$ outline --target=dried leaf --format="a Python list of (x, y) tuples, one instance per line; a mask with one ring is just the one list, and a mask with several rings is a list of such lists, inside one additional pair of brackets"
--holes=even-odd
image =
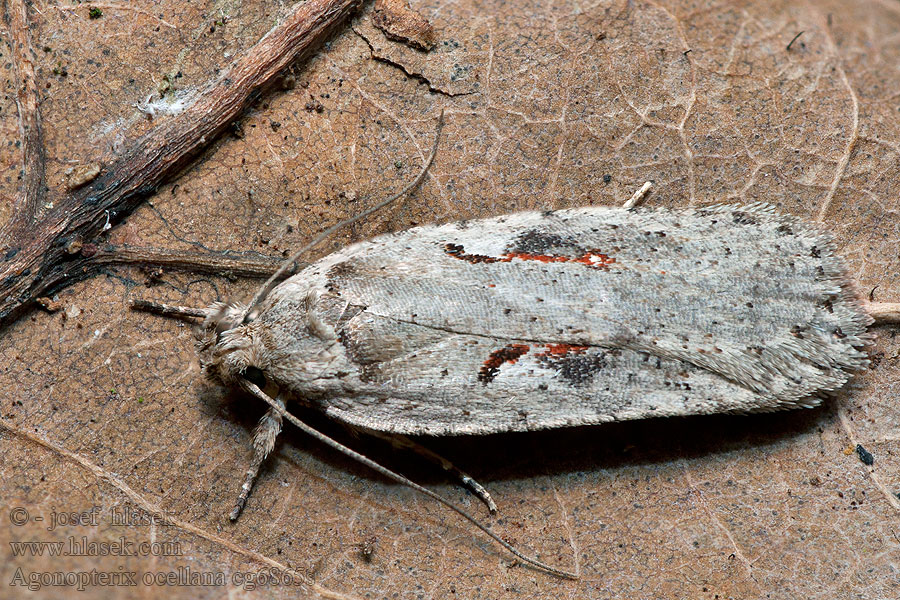
[[(242, 481), (253, 427), (265, 409), (252, 400), (209, 384), (198, 369), (189, 327), (126, 308), (133, 297), (196, 305), (251, 295), (256, 282), (164, 272), (163, 282), (148, 290), (139, 268), (120, 268), (60, 291), (64, 312), (35, 310), (4, 330), (0, 340), (3, 388), (0, 398), (0, 538), (7, 553), (0, 570), (4, 598), (26, 596), (10, 583), (16, 572), (136, 572), (145, 596), (176, 598), (309, 598), (313, 592), (282, 581), (247, 591), (234, 577), (293, 566), (339, 597), (412, 596), (513, 599), (562, 597), (723, 598), (895, 597), (900, 454), (898, 448), (900, 361), (883, 360), (822, 409), (766, 415), (647, 421), (558, 432), (422, 441), (485, 484), (499, 503), (501, 520), (492, 527), (551, 564), (580, 567), (581, 581), (560, 581), (507, 563), (508, 558), (453, 515), (287, 429), (236, 525), (226, 519)], [(897, 88), (900, 16), (890, 3), (836, 2), (611, 3), (459, 2), (415, 4), (437, 24), (442, 39), (428, 55), (392, 44), (424, 61), (414, 66), (438, 91), (400, 69), (411, 64), (398, 51), (393, 64), (373, 59), (369, 43), (346, 27), (306, 65), (295, 68), (296, 87), (265, 96), (243, 119), (243, 139), (225, 138), (127, 220), (145, 245), (161, 248), (254, 250), (275, 255), (296, 248), (317, 231), (399, 189), (415, 175), (430, 146), (436, 114), (446, 108), (445, 137), (429, 176), (419, 190), (399, 206), (341, 233), (318, 252), (418, 223), (493, 215), (520, 209), (623, 203), (646, 179), (656, 181), (647, 205), (672, 206), (764, 201), (823, 224), (863, 290), (879, 286), (878, 300), (895, 302), (900, 284), (900, 166)], [(59, 181), (72, 163), (101, 163), (155, 124), (136, 108), (169, 74), (176, 91), (200, 87), (271, 28), (279, 3), (253, 2), (215, 4), (165, 0), (157, 4), (103, 3), (103, 18), (90, 21), (83, 5), (42, 3), (32, 33), (47, 146), (48, 182)], [(312, 423), (478, 513), (482, 505), (430, 467), (293, 407)], [(177, 552), (162, 556), (11, 556), (8, 541), (62, 541), (178, 543)], [(21, 165), (15, 87), (9, 69), (0, 71), (7, 94), (0, 97), (0, 220), (7, 220)], [(168, 573), (221, 575), (227, 586), (158, 585)], [(48, 531), (53, 513), (81, 514), (99, 506), (97, 524), (69, 524)], [(900, 337), (883, 327), (874, 352), (897, 356)], [(134, 588), (110, 586), (88, 592), (108, 598), (133, 598)], [(16, 506), (45, 519), (14, 526), (8, 517)], [(378, 540), (368, 564), (358, 545), (371, 534)], [(869, 468), (855, 456), (858, 443), (878, 458)], [(70, 597), (71, 588), (44, 588), (39, 596)], [(130, 525), (113, 525), (113, 516), (135, 516)], [(455, 63), (470, 75), (451, 83)], [(323, 112), (302, 110), (312, 95)]]

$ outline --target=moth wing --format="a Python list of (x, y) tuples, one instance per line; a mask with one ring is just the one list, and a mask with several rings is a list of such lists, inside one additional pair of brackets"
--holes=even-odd
[(405, 344), (397, 339), (405, 334), (416, 341), (416, 348), (387, 360), (371, 362), (362, 368), (356, 394), (340, 397), (331, 395), (320, 403), (330, 417), (364, 428), (406, 434), (450, 435), (533, 430), (663, 416), (745, 411), (751, 405), (761, 410), (767, 401), (770, 408), (778, 405), (775, 398), (764, 399), (750, 390), (712, 372), (683, 361), (656, 357), (647, 353), (625, 349), (550, 344), (451, 334), (434, 336), (432, 331), (413, 331), (420, 326), (406, 324), (400, 331), (391, 323), (391, 337), (385, 341), (392, 347)]
[[(348, 307), (347, 315), (331, 321), (357, 374), (342, 383), (353, 406), (329, 396), (325, 408), (339, 418), (411, 432), (462, 433), (537, 428), (666, 414), (767, 410), (817, 404), (822, 393), (839, 388), (865, 360), (867, 318), (856, 300), (828, 236), (798, 219), (775, 214), (769, 206), (723, 206), (710, 209), (628, 211), (596, 207), (541, 213), (520, 213), (492, 219), (417, 228), (350, 246), (317, 262), (275, 289), (270, 301), (311, 288), (338, 299)], [(669, 387), (684, 383), (677, 373), (688, 373), (691, 391), (709, 390), (696, 404), (678, 406)], [(471, 419), (436, 426), (433, 419), (447, 408), (470, 411)], [(641, 382), (646, 404), (620, 397), (628, 378)], [(531, 415), (518, 427), (487, 404), (500, 404)], [(595, 366), (589, 379), (576, 385), (566, 374), (589, 363)], [(479, 379), (484, 369), (500, 360), (499, 373), (489, 381)], [(513, 362), (503, 357), (522, 345), (530, 348)], [(655, 379), (646, 365), (658, 364), (665, 377)]]

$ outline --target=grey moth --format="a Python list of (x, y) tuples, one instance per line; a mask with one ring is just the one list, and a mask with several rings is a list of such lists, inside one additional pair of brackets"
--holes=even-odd
[(649, 182), (623, 208), (595, 207), (516, 213), (492, 218), (418, 227), (354, 244), (318, 260), (276, 286), (277, 277), (293, 260), (335, 230), (392, 202), (419, 183), (434, 156), (434, 150), (418, 178), (397, 195), (323, 233), (298, 253), (246, 303), (216, 303), (203, 310), (136, 301), (137, 308), (204, 319), (198, 331), (198, 351), (204, 371), (221, 383), (243, 389), (270, 405), (254, 434), (253, 455), (232, 519), (242, 511), (260, 466), (273, 447), (284, 418), (330, 446), (453, 509), (525, 563), (565, 578), (577, 576), (525, 555), (461, 508), (309, 427), (285, 410), (287, 401), (300, 402), (354, 428), (397, 439), (458, 475), (494, 512), (496, 505), (483, 487), (444, 460), (403, 436), (410, 434), (439, 436), (531, 431), (664, 416), (762, 412), (816, 406), (866, 364), (872, 314), (884, 321), (898, 321), (897, 305), (860, 304), (829, 236), (816, 226), (763, 204), (678, 209), (634, 208)]
[(778, 214), (766, 205), (677, 210), (595, 207), (514, 214), (488, 219), (414, 228), (355, 244), (319, 260), (274, 288), (245, 324), (234, 318), (247, 310), (240, 304), (214, 305), (206, 317), (200, 359), (209, 373), (228, 385), (253, 373), (261, 387), (272, 382), (284, 395), (359, 428), (402, 434), (457, 435), (545, 429), (660, 416), (765, 411), (817, 405), (825, 393), (841, 387), (866, 361), (867, 325), (872, 321), (859, 305), (827, 236), (799, 219)]

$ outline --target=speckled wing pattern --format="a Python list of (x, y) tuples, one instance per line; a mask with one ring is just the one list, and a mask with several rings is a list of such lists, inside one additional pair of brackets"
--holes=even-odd
[(270, 302), (295, 294), (313, 294), (314, 310), (339, 342), (334, 364), (343, 364), (339, 392), (299, 390), (329, 415), (364, 428), (401, 433), (445, 435), (532, 430), (670, 415), (766, 411), (818, 405), (823, 394), (841, 387), (855, 370), (866, 364), (866, 327), (871, 321), (857, 303), (829, 237), (814, 226), (764, 205), (727, 206), (684, 210), (591, 208), (513, 214), (489, 219), (415, 228), (352, 245), (315, 263), (274, 290)]

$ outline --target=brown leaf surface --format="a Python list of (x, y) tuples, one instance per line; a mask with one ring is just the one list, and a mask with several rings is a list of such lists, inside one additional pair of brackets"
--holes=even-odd
[[(196, 305), (251, 294), (255, 283), (169, 273), (148, 290), (141, 270), (121, 268), (61, 292), (62, 310), (51, 315), (38, 309), (3, 331), (0, 407), (0, 596), (33, 597), (13, 583), (17, 573), (137, 572), (138, 587), (93, 587), (85, 597), (250, 598), (336, 597), (407, 598), (894, 598), (900, 596), (900, 408), (900, 343), (889, 328), (880, 328), (873, 367), (822, 409), (764, 416), (674, 419), (532, 434), (426, 441), (487, 485), (501, 506), (497, 530), (551, 564), (580, 570), (580, 581), (562, 581), (510, 564), (510, 557), (447, 511), (289, 430), (284, 434), (236, 525), (227, 520), (249, 458), (249, 438), (263, 407), (202, 379), (188, 329), (179, 323), (126, 309), (134, 297)], [(427, 55), (375, 36), (366, 10), (297, 72), (298, 87), (263, 98), (242, 122), (242, 136), (224, 138), (176, 182), (108, 235), (116, 242), (187, 249), (186, 239), (210, 247), (278, 253), (294, 248), (320, 229), (385, 197), (413, 177), (430, 145), (437, 113), (448, 113), (442, 145), (428, 179), (403, 205), (336, 236), (320, 254), (355, 240), (421, 223), (497, 214), (517, 209), (622, 203), (645, 179), (657, 183), (650, 203), (672, 206), (760, 200), (820, 222), (832, 233), (862, 291), (897, 302), (900, 192), (900, 4), (889, 2), (643, 3), (410, 2), (434, 26), (439, 44)], [(183, 91), (200, 85), (273, 26), (281, 3), (163, 1), (151, 3), (100, 3), (102, 18), (89, 19), (87, 4), (36, 2), (33, 32), (51, 186), (65, 186), (68, 168), (102, 161), (151, 124), (135, 106), (165, 82)], [(21, 161), (8, 46), (2, 45), (4, 97), (0, 98), (0, 218), (8, 218)], [(484, 507), (430, 467), (300, 411), (318, 426), (483, 515)], [(139, 556), (14, 556), (9, 541), (131, 542)], [(241, 574), (295, 567), (318, 586), (241, 585)], [(163, 510), (169, 523), (114, 525), (114, 513)], [(48, 529), (52, 515), (95, 508), (97, 522)], [(184, 586), (190, 574), (224, 578), (224, 585)], [(71, 587), (45, 587), (40, 598), (69, 598)], [(852, 450), (861, 443), (876, 460), (867, 468)], [(140, 542), (175, 543), (165, 548), (138, 548)]]

